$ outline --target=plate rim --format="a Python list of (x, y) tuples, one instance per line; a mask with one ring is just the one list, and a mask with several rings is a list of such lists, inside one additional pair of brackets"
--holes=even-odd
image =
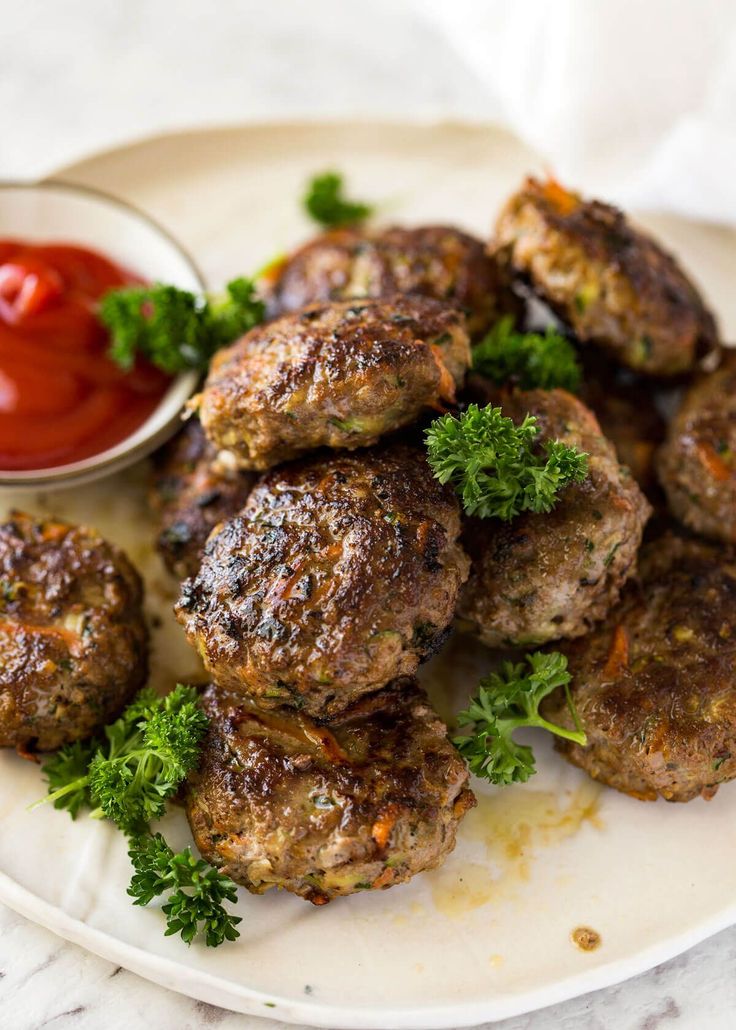
[(19, 914), (59, 936), (160, 986), (191, 998), (239, 1013), (300, 1025), (338, 1030), (349, 1027), (353, 1030), (454, 1030), (507, 1019), (537, 1011), (617, 984), (649, 971), (736, 923), (736, 901), (720, 912), (705, 919), (689, 930), (630, 955), (521, 994), (503, 994), (493, 1001), (454, 1002), (422, 1007), (406, 1006), (387, 1008), (301, 1001), (257, 990), (191, 967), (184, 967), (177, 961), (128, 943), (73, 916), (24, 887), (0, 870), (0, 901)]
[[(736, 924), (736, 901), (667, 939), (557, 981), (519, 994), (500, 994), (491, 999), (468, 1002), (448, 1002), (425, 1007), (409, 1006), (386, 1008), (304, 1001), (269, 994), (132, 945), (69, 914), (0, 871), (0, 901), (16, 912), (60, 937), (171, 991), (239, 1013), (310, 1026), (364, 1030), (446, 1030), (502, 1020), (532, 1012), (619, 984), (678, 956), (708, 938)], [(437, 116), (402, 118), (364, 116), (313, 118), (306, 115), (193, 125), (146, 133), (80, 153), (72, 160), (41, 173), (34, 184), (55, 180), (55, 184), (83, 188), (93, 193), (97, 188), (74, 178), (87, 163), (107, 159), (160, 141), (232, 133), (320, 130), (348, 131), (358, 126), (379, 130), (484, 130), (534, 149), (533, 144), (498, 123), (484, 119)], [(166, 224), (140, 207), (137, 212), (155, 223), (165, 234), (172, 235)], [(665, 208), (651, 207), (647, 213), (669, 215), (687, 223), (687, 217)], [(724, 228), (736, 235), (736, 228), (692, 218), (691, 223)], [(136, 209), (136, 205), (116, 196), (120, 204)], [(29, 185), (29, 181), (20, 180), (17, 185)]]

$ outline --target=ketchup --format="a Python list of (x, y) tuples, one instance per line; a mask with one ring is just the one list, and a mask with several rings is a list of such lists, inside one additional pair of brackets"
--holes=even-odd
[(0, 470), (28, 470), (50, 468), (96, 455), (129, 437), (154, 411), (172, 380), (142, 358), (127, 373), (107, 357), (109, 334), (96, 317), (97, 301), (110, 289), (131, 284), (140, 284), (141, 280), (98, 253), (82, 247), (60, 244), (38, 245), (16, 240), (0, 240)]

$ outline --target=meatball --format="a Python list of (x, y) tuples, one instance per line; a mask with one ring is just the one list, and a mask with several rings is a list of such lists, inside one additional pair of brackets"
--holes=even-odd
[(614, 446), (619, 461), (629, 468), (637, 482), (650, 499), (660, 500), (655, 469), (655, 453), (665, 434), (665, 423), (659, 411), (652, 383), (625, 370), (617, 370), (607, 362), (585, 362), (585, 378), (580, 391), (580, 398), (595, 414), (604, 435)]
[(718, 349), (716, 322), (695, 287), (673, 257), (648, 236), (631, 226), (621, 211), (598, 201), (586, 201), (551, 180), (541, 182), (530, 177), (502, 209), (496, 225), (494, 247), (497, 260), (513, 274), (520, 276), (573, 329), (579, 340), (600, 346), (621, 364), (648, 374), (666, 376), (687, 372)]
[(458, 544), (459, 510), (453, 492), (434, 480), (422, 452), (402, 444), (352, 455), (342, 453), (274, 470), (256, 485), (242, 513), (210, 537), (198, 576), (183, 583), (176, 614), (216, 683), (237, 693), (254, 695), (263, 706), (290, 704), (315, 717), (334, 716), (363, 694), (377, 690), (398, 676), (413, 674), (419, 663), (439, 647), (454, 613), (459, 588), (467, 574), (467, 558)]
[(620, 588), (632, 572), (650, 507), (629, 471), (619, 465), (612, 445), (603, 436), (594, 414), (565, 390), (534, 391), (500, 394), (503, 412), (519, 424), (528, 412), (537, 417), (541, 440), (555, 438), (588, 454), (589, 472), (586, 479), (563, 490), (553, 510), (547, 514), (524, 513), (507, 524), (494, 519), (467, 519), (461, 539), (471, 558), (471, 572), (458, 607), (465, 626), (491, 647), (524, 646), (584, 634), (618, 599)]
[(200, 854), (237, 882), (258, 894), (276, 885), (317, 904), (358, 891), (386, 888), (406, 881), (419, 872), (438, 866), (454, 847), (458, 823), (474, 802), (465, 765), (447, 738), (446, 728), (414, 681), (401, 678), (377, 694), (360, 699), (329, 727), (319, 725), (288, 709), (266, 712), (247, 700), (209, 687), (202, 701), (210, 721), (198, 772), (191, 778), (186, 811)]
[(313, 307), (258, 327), (215, 356), (199, 404), (204, 431), (217, 447), (230, 450), (242, 468), (264, 469), (322, 446), (352, 450), (375, 443), (381, 435), (414, 422), (423, 409), (453, 401), (471, 358), (463, 314), (429, 298), (397, 296), (387, 301), (345, 302)]
[(675, 516), (694, 531), (729, 543), (736, 543), (736, 354), (728, 353), (719, 371), (698, 379), (687, 393), (681, 408), (670, 425), (667, 439), (658, 456), (658, 472), (671, 509)]
[(269, 285), (269, 308), (275, 313), (294, 311), (312, 303), (353, 298), (384, 298), (394, 294), (418, 294), (445, 301), (466, 312), (471, 336), (481, 334), (505, 312), (518, 313), (521, 304), (503, 282), (499, 266), (486, 252), (481, 241), (453, 227), (425, 226), (412, 229), (392, 227), (379, 230), (348, 228), (329, 231), (308, 242), (277, 267)]
[(217, 451), (206, 438), (198, 420), (192, 417), (173, 439), (156, 454), (149, 498), (158, 523), (157, 548), (169, 572), (181, 579), (196, 574), (207, 538), (217, 524), (233, 516), (243, 507), (254, 481), (253, 475), (235, 470), (218, 461)]
[(124, 554), (91, 529), (53, 520), (42, 520), (14, 511), (0, 529), (0, 746), (14, 746), (23, 751), (56, 749), (64, 744), (90, 736), (99, 727), (115, 718), (131, 697), (144, 683), (147, 675), (147, 632), (142, 611), (142, 587), (140, 578)]
[[(585, 638), (563, 646), (572, 676), (571, 693), (587, 736), (586, 747), (558, 740), (557, 748), (571, 762), (587, 771), (592, 777), (642, 800), (688, 801), (697, 796), (712, 797), (720, 784), (736, 777), (736, 569), (734, 554), (696, 540), (685, 540), (669, 534), (642, 550), (639, 585), (631, 584), (605, 624)], [(563, 695), (551, 697), (546, 715), (572, 726)]]

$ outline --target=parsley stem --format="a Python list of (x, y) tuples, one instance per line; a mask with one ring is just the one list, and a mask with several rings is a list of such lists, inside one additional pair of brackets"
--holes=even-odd
[(586, 735), (578, 721), (575, 713), (577, 729), (569, 730), (555, 723), (550, 722), (538, 714), (531, 713), (515, 719), (503, 719), (504, 729), (513, 734), (515, 730), (524, 727), (543, 729), (555, 735), (582, 745), (586, 744), (587, 740)]
[(587, 745), (587, 736), (580, 720), (579, 715), (573, 701), (568, 683), (564, 683), (564, 688), (567, 706), (574, 723), (577, 732), (581, 739), (576, 738), (571, 736), (565, 739), (573, 740), (583, 746)]
[(57, 800), (69, 794), (86, 786), (89, 782), (89, 776), (85, 775), (48, 794), (34, 802), (27, 808), (27, 811), (32, 811), (49, 802), (53, 803)]
[(554, 723), (552, 723), (540, 716), (525, 721), (523, 725), (528, 725), (543, 729), (557, 736), (584, 746), (587, 742), (587, 738), (585, 733), (579, 723), (577, 730), (569, 730)]

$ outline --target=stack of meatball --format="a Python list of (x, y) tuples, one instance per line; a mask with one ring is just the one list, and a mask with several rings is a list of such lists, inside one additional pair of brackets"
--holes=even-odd
[[(454, 845), (458, 823), (473, 801), (466, 768), (414, 677), (419, 664), (441, 647), (453, 624), (495, 649), (559, 648), (568, 658), (575, 704), (587, 734), (586, 746), (561, 742), (562, 753), (597, 779), (637, 797), (687, 801), (736, 776), (736, 507), (736, 362), (721, 355), (715, 323), (694, 286), (672, 258), (610, 205), (585, 201), (553, 182), (529, 179), (502, 209), (489, 247), (454, 228), (339, 229), (318, 236), (270, 272), (266, 290), (269, 320), (216, 355), (189, 422), (157, 459), (151, 498), (160, 524), (159, 548), (169, 569), (182, 581), (176, 614), (213, 680), (201, 699), (211, 721), (200, 765), (189, 786), (186, 811), (202, 855), (254, 893), (281, 886), (318, 904), (354, 891), (391, 886), (439, 863)], [(145, 637), (137, 578), (121, 554), (81, 529), (38, 526), (18, 515), (0, 532), (0, 632), (9, 660), (0, 672), (0, 743), (43, 749), (86, 735), (124, 702), (145, 676)], [(589, 476), (564, 490), (550, 514), (525, 514), (509, 522), (464, 517), (453, 491), (433, 478), (422, 443), (422, 427), (435, 415), (471, 401), (498, 404), (516, 421), (535, 414), (543, 440), (558, 439), (589, 454)], [(579, 347), (586, 375), (579, 395), (489, 382), (470, 370), (472, 345), (505, 313), (524, 325), (530, 298), (542, 303)], [(685, 386), (685, 400), (667, 428), (656, 398)], [(548, 701), (550, 717), (570, 723), (564, 696)]]
[[(665, 430), (654, 396), (721, 357), (715, 324), (692, 283), (668, 254), (608, 205), (585, 202), (552, 182), (527, 181), (501, 212), (491, 248), (452, 228), (329, 231), (308, 243), (272, 272), (267, 286), (270, 320), (215, 357), (193, 419), (160, 459), (154, 496), (162, 523), (160, 551), (183, 582), (176, 613), (214, 681), (203, 697), (211, 722), (203, 762), (189, 787), (188, 814), (196, 842), (205, 857), (254, 892), (278, 884), (318, 903), (356, 890), (388, 886), (436, 864), (453, 845), (457, 823), (473, 799), (442, 724), (411, 676), (441, 644), (452, 622), (493, 648), (555, 647), (568, 655), (575, 701), (589, 738), (586, 747), (563, 743), (562, 752), (598, 779), (641, 798), (689, 799), (736, 775), (736, 730), (730, 632), (736, 613), (729, 553), (671, 528), (655, 473), (655, 458), (674, 513), (693, 529), (709, 532), (719, 521), (708, 513), (736, 487), (736, 460), (720, 478), (720, 497), (687, 512), (674, 496), (691, 496), (679, 483), (699, 473), (680, 456), (686, 434), (718, 391), (724, 370), (699, 379), (657, 455)], [(589, 476), (564, 491), (551, 514), (525, 514), (508, 523), (462, 517), (456, 499), (429, 472), (419, 430), (429, 417), (472, 400), (500, 405), (516, 421), (535, 414), (542, 439), (558, 439), (589, 454)], [(469, 370), (472, 346), (504, 312), (522, 320), (529, 295), (541, 301), (580, 346), (586, 373), (581, 395), (489, 383)], [(548, 710), (562, 723), (570, 720), (564, 698), (553, 697)], [(639, 552), (653, 504), (658, 510), (649, 544)], [(731, 460), (719, 447), (719, 470)]]

